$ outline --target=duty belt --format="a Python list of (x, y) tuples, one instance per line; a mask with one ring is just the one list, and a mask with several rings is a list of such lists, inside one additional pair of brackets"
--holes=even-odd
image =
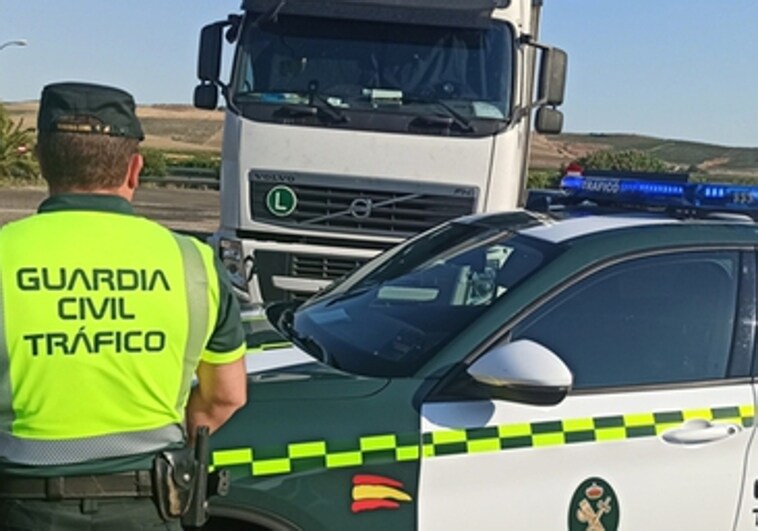
[(57, 500), (91, 498), (152, 497), (153, 487), (150, 470), (115, 474), (41, 478), (5, 476), (0, 476), (0, 498), (31, 499)]

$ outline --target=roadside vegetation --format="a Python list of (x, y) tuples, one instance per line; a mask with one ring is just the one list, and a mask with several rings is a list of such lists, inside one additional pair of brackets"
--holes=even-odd
[(141, 174), (152, 177), (163, 177), (185, 173), (204, 174), (208, 176), (218, 178), (220, 171), (220, 158), (217, 154), (209, 153), (194, 153), (171, 152), (150, 148), (141, 149), (145, 164)]
[[(638, 149), (619, 149), (615, 147), (610, 149), (599, 150), (577, 159), (573, 162), (585, 170), (606, 170), (636, 172), (662, 172), (685, 173), (689, 175), (689, 180), (695, 182), (722, 182), (758, 186), (758, 173), (752, 165), (749, 170), (729, 169), (692, 164), (687, 166), (675, 163), (646, 151)], [(554, 170), (538, 169), (529, 171), (528, 188), (550, 189), (559, 187), (561, 178), (566, 170), (568, 164)], [(745, 152), (752, 151), (745, 148), (741, 148)]]
[[(617, 151), (612, 149), (596, 151), (578, 159), (570, 164), (576, 164), (585, 170), (604, 170), (638, 172), (664, 172), (677, 171), (676, 167), (654, 156), (639, 150), (623, 150)], [(537, 170), (529, 172), (528, 188), (549, 189), (558, 188), (562, 177), (568, 165), (553, 170)]]
[(143, 148), (141, 151), (145, 162), (141, 175), (142, 184), (149, 187), (162, 186), (203, 189), (218, 189), (220, 185), (219, 181), (220, 171), (220, 157), (213, 153), (197, 153), (168, 152), (152, 148)]
[(35, 137), (32, 128), (25, 125), (23, 120), (13, 121), (8, 114), (4, 106), (0, 103), (0, 182), (33, 183), (39, 181), (39, 167), (34, 152)]

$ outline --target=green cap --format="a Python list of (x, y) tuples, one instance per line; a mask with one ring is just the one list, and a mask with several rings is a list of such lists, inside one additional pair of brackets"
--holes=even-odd
[(70, 132), (92, 134), (103, 134), (144, 140), (144, 135), (140, 123), (136, 115), (133, 97), (128, 93), (117, 88), (86, 83), (67, 82), (47, 85), (43, 89), (39, 108), (37, 128), (38, 132)]

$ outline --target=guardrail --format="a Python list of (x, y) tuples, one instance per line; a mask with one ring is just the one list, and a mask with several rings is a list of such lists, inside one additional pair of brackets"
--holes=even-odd
[(142, 182), (149, 183), (171, 185), (193, 188), (207, 188), (217, 190), (219, 189), (219, 179), (214, 169), (198, 168), (172, 167), (169, 170), (169, 175), (163, 176), (157, 176), (143, 175), (139, 177)]

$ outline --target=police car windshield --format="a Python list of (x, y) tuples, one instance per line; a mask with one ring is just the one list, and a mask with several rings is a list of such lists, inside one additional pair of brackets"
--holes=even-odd
[(498, 228), (469, 222), (446, 224), (395, 248), (367, 264), (335, 288), (303, 305), (294, 315), (291, 327), (298, 337), (308, 337), (311, 344), (319, 346), (317, 356), (348, 372), (373, 376), (406, 376), (411, 374), (451, 339), (485, 312), (495, 302), (557, 254), (557, 246)]

